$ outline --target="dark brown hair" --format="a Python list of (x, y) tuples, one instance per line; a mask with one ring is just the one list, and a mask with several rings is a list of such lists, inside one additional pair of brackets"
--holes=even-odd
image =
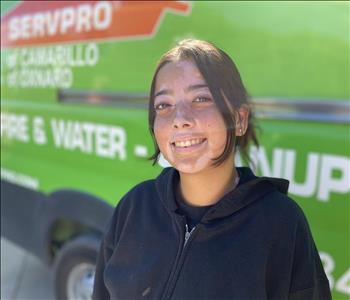
[[(259, 146), (256, 134), (255, 121), (254, 115), (251, 109), (247, 92), (244, 86), (237, 68), (232, 60), (226, 53), (209, 42), (193, 39), (187, 39), (178, 43), (178, 45), (171, 49), (162, 56), (158, 64), (153, 77), (150, 90), (149, 113), (149, 127), (155, 148), (155, 152), (150, 158), (155, 165), (159, 157), (160, 151), (155, 138), (154, 131), (154, 124), (155, 116), (154, 101), (156, 81), (159, 70), (167, 63), (185, 60), (190, 60), (195, 64), (205, 80), (219, 110), (224, 120), (227, 130), (227, 135), (226, 144), (222, 154), (218, 157), (214, 159), (214, 165), (220, 165), (237, 147), (246, 163), (250, 161), (248, 150), (249, 144), (252, 140), (257, 147)], [(247, 129), (244, 135), (236, 137), (235, 132), (236, 117), (238, 116), (237, 110), (241, 105), (245, 105), (249, 106), (250, 110)]]

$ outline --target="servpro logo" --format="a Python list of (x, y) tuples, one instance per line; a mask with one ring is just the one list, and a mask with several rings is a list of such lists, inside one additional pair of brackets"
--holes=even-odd
[(112, 1), (23, 1), (1, 19), (1, 47), (9, 47), (52, 44), (70, 42), (79, 42), (84, 41), (112, 39), (141, 38), (152, 36), (157, 30), (162, 17), (166, 11), (171, 11), (176, 13), (185, 14), (189, 13), (190, 9), (189, 3), (181, 1), (158, 1), (146, 2), (138, 1), (134, 2)]

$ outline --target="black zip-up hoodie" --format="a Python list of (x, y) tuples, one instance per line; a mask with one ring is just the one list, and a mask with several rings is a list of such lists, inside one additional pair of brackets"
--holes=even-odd
[(198, 299), (202, 300), (207, 299), (331, 299), (328, 281), (325, 274), (305, 216), (297, 204), (286, 196), (288, 188), (288, 180), (255, 176), (249, 168), (237, 168), (240, 178), (239, 186), (227, 194), (203, 216), (185, 243), (185, 217), (179, 214), (175, 196), (175, 190), (179, 180), (178, 172), (172, 168), (166, 168), (156, 179), (141, 183), (126, 194), (116, 208), (108, 231), (102, 241), (101, 248), (96, 270), (93, 299)]

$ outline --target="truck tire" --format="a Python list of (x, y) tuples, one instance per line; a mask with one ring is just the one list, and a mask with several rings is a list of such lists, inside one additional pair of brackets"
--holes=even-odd
[(85, 236), (80, 236), (66, 243), (58, 253), (55, 259), (54, 268), (54, 275), (55, 295), (57, 300), (84, 300), (91, 299), (92, 295), (94, 276), (97, 256), (99, 249), (100, 240), (98, 237), (90, 235), (83, 235)]

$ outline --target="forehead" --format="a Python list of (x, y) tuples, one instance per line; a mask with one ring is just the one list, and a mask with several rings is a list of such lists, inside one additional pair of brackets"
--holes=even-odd
[(181, 61), (170, 62), (166, 63), (159, 71), (157, 75), (155, 88), (156, 90), (181, 84), (182, 85), (190, 85), (194, 83), (198, 84), (201, 83), (205, 83), (205, 80), (196, 65), (192, 61), (188, 60), (179, 60)]

